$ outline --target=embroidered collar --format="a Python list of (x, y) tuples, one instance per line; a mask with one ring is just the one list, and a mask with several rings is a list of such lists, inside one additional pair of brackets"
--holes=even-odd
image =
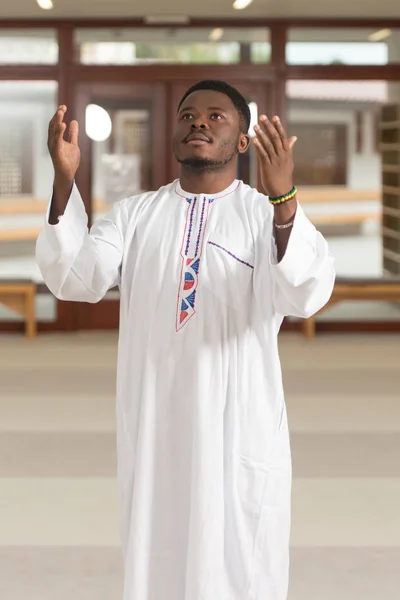
[(229, 187), (222, 191), (216, 194), (211, 195), (207, 194), (194, 194), (186, 192), (182, 189), (179, 179), (178, 178), (175, 182), (174, 188), (176, 193), (183, 198), (189, 201), (194, 197), (201, 197), (205, 196), (208, 197), (210, 202), (228, 195), (236, 191), (241, 183), (240, 180), (235, 179)]

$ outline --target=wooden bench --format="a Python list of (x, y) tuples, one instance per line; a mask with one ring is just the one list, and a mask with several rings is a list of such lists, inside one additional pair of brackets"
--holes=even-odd
[[(317, 314), (322, 312), (343, 301), (358, 300), (396, 302), (400, 302), (400, 277), (365, 278), (337, 277), (332, 295), (328, 302)], [(316, 324), (315, 315), (303, 321), (303, 333), (307, 339), (313, 339), (315, 336)]]
[(27, 338), (32, 339), (36, 337), (37, 329), (35, 304), (37, 284), (31, 280), (14, 280), (0, 280), (0, 303), (6, 306), (24, 317), (25, 321), (25, 330)]

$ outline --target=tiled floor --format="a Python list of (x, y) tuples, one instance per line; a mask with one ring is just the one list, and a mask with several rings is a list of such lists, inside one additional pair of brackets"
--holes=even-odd
[[(122, 600), (122, 574), (118, 532), (115, 472), (115, 430), (114, 401), (116, 346), (116, 334), (101, 333), (72, 335), (43, 335), (29, 343), (21, 336), (1, 336), (0, 342), (0, 598), (6, 600)], [(289, 600), (398, 600), (400, 584), (400, 335), (318, 336), (314, 342), (306, 343), (301, 336), (283, 334), (280, 343), (287, 399), (294, 467), (291, 580)]]

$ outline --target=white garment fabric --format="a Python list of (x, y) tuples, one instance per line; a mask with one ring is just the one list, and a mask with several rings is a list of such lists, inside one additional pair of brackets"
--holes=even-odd
[(307, 317), (319, 310), (329, 299), (334, 283), (333, 262), (326, 243), (298, 206), (286, 253), (278, 265), (273, 234), (273, 208), (266, 197), (236, 179), (228, 189), (212, 196), (185, 193), (178, 180), (158, 190), (122, 200), (88, 232), (87, 218), (79, 191), (74, 187), (65, 212), (56, 226), (46, 222), (37, 242), (37, 259), (46, 284), (58, 299), (96, 303), (116, 284), (121, 291), (117, 392), (117, 435), (121, 533), (125, 567), (124, 600), (286, 600), (288, 584), (291, 479), (290, 445), (277, 342), (278, 332), (284, 315)]

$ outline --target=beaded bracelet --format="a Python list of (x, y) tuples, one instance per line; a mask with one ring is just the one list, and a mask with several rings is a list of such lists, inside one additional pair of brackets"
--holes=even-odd
[(269, 198), (269, 202), (274, 205), (277, 205), (288, 201), (294, 198), (296, 195), (298, 191), (296, 187), (294, 186), (291, 191), (287, 194), (286, 195), (275, 198)]
[(286, 224), (283, 224), (279, 225), (275, 223), (274, 224), (275, 228), (278, 229), (286, 229), (293, 226), (294, 224), (294, 220), (292, 220), (292, 221)]

